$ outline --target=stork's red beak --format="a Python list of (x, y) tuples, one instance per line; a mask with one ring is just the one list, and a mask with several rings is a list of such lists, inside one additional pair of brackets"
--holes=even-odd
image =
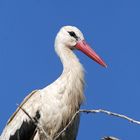
[(90, 46), (84, 41), (86, 40), (81, 40), (79, 41), (78, 41), (75, 47), (80, 50), (89, 57), (93, 60), (95, 61), (101, 65), (105, 67), (107, 67), (106, 63), (96, 54), (94, 50), (90, 48)]

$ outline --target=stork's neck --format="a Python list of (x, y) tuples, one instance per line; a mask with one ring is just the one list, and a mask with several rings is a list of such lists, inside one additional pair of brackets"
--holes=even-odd
[(73, 66), (80, 66), (81, 68), (81, 65), (78, 59), (75, 54), (74, 54), (72, 50), (71, 50), (67, 47), (62, 44), (58, 44), (56, 47), (56, 51), (58, 55), (59, 56), (61, 61), (63, 65), (63, 70), (66, 71), (72, 70)]
[(56, 46), (56, 51), (58, 54), (60, 58), (63, 65), (63, 72), (61, 76), (60, 75), (61, 87), (62, 85), (65, 86), (61, 89), (65, 89), (64, 90), (63, 94), (64, 93), (63, 97), (66, 103), (70, 105), (73, 103), (73, 107), (71, 107), (77, 109), (83, 100), (84, 98), (83, 92), (84, 82), (84, 70), (78, 59), (75, 54), (74, 54), (72, 50), (71, 51), (68, 47), (61, 45), (63, 44), (58, 44), (61, 46)]
[(78, 73), (82, 74), (83, 76), (83, 71), (84, 71), (83, 67), (79, 61), (79, 60), (75, 54), (74, 54), (72, 50), (62, 44), (58, 44), (56, 47), (56, 52), (60, 58), (61, 61), (63, 65), (63, 73), (71, 72)]

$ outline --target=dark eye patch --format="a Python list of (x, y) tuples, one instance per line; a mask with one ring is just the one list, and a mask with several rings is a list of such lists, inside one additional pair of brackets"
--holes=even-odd
[(78, 36), (74, 33), (76, 32), (70, 31), (68, 31), (69, 35), (73, 37), (77, 40), (78, 40)]

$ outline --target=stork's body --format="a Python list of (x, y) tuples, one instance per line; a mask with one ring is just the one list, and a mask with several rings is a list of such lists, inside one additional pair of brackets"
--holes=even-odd
[[(49, 137), (53, 139), (57, 136), (60, 131), (64, 128), (71, 119), (74, 114), (79, 108), (84, 98), (83, 92), (84, 84), (84, 72), (83, 68), (75, 54), (72, 51), (76, 45), (78, 49), (81, 49), (81, 41), (79, 44), (75, 43), (80, 41), (78, 40), (84, 40), (82, 33), (75, 27), (70, 26), (66, 26), (61, 29), (56, 38), (55, 43), (55, 49), (61, 60), (64, 68), (62, 73), (60, 77), (50, 85), (40, 90), (35, 91), (28, 95), (24, 100), (21, 106), (32, 118), (36, 118), (39, 123), (43, 128), (46, 132)], [(7, 124), (0, 138), (0, 140), (47, 140), (43, 133), (40, 132), (35, 123), (34, 124), (24, 111), (18, 108), (14, 115), (10, 119)], [(74, 140), (76, 139), (79, 123), (79, 115), (77, 117), (67, 130), (57, 140)], [(101, 60), (95, 60), (102, 65), (106, 64), (99, 58), (97, 58)], [(86, 54), (90, 57), (93, 55)], [(71, 33), (75, 32), (75, 34)]]

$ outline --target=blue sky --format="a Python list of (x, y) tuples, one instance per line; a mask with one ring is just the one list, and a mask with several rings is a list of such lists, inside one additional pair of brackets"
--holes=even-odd
[[(87, 41), (105, 61), (108, 65), (107, 69), (103, 68), (91, 60), (86, 56), (80, 52), (75, 52), (86, 69), (86, 88), (85, 90), (86, 100), (82, 108), (92, 109), (101, 108), (127, 115), (140, 121), (139, 105), (140, 93), (140, 44), (139, 38), (140, 34), (140, 2), (133, 0), (118, 0), (114, 1), (110, 0), (73, 0), (69, 1), (61, 0), (57, 1), (51, 0), (26, 0), (22, 1), (16, 0), (1, 0), (0, 3), (0, 87), (1, 91), (0, 96), (0, 133), (4, 127), (7, 120), (17, 107), (15, 103), (20, 103), (26, 95), (32, 91), (32, 90), (42, 88), (52, 82), (61, 74), (62, 66), (54, 50), (54, 42), (55, 36), (61, 26), (66, 25), (74, 25), (81, 29)], [(82, 116), (77, 140), (93, 139), (97, 140), (106, 135), (112, 135), (124, 140), (138, 139), (139, 137), (140, 126), (133, 124), (121, 119), (100, 114), (90, 115), (82, 115)]]

